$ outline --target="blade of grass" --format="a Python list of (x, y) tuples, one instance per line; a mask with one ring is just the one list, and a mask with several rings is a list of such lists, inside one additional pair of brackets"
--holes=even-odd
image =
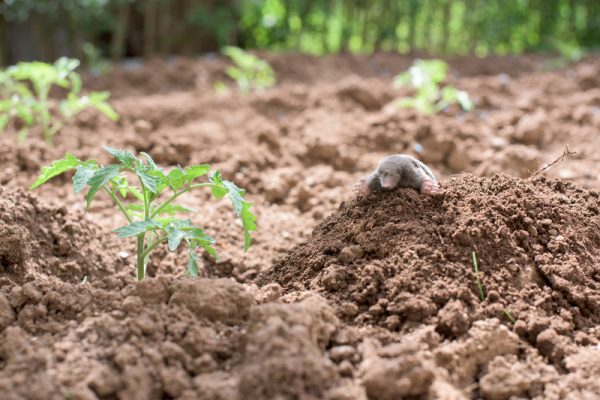
[(506, 317), (514, 324), (516, 321), (514, 317), (512, 315), (508, 310), (509, 309), (504, 309), (503, 311)]
[(472, 251), (472, 255), (473, 267), (476, 277), (477, 286), (479, 291), (481, 301), (485, 301), (485, 296), (483, 286), (482, 286), (479, 272), (478, 265), (477, 257), (475, 251)]

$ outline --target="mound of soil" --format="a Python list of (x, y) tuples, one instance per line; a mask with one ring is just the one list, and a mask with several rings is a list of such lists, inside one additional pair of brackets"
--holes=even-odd
[[(341, 205), (339, 211), (328, 218), (315, 229), (310, 239), (292, 249), (289, 254), (258, 279), (260, 284), (275, 283), (281, 284), (291, 300), (297, 290), (314, 290), (328, 299), (341, 319), (357, 327), (377, 325), (407, 341), (407, 337), (428, 327), (441, 339), (467, 343), (474, 331), (498, 329), (499, 319), (514, 332), (506, 332), (507, 348), (501, 349), (505, 340), (495, 336), (489, 345), (493, 354), (487, 361), (502, 353), (517, 355), (517, 348), (535, 348), (548, 364), (560, 369), (568, 356), (577, 353), (579, 346), (596, 345), (600, 339), (600, 212), (598, 192), (586, 190), (564, 182), (538, 178), (531, 181), (505, 176), (486, 178), (463, 176), (449, 180), (440, 194), (433, 197), (422, 196), (410, 188), (360, 197)], [(394, 398), (400, 394), (422, 394), (421, 389), (429, 387), (434, 378), (411, 378), (409, 372), (395, 371), (399, 375), (418, 381), (416, 392), (390, 389), (391, 395), (380, 395), (386, 386), (386, 380), (378, 376), (375, 384), (376, 398)], [(483, 292), (479, 292), (474, 267), (473, 253), (478, 265)], [(450, 375), (457, 374), (456, 366), (444, 365)], [(367, 378), (377, 372), (365, 370)], [(470, 381), (461, 377), (454, 384)]]
[(0, 280), (21, 283), (32, 280), (44, 280), (52, 276), (68, 282), (80, 282), (86, 277), (103, 277), (115, 272), (115, 256), (118, 251), (111, 251), (114, 246), (110, 239), (106, 240), (100, 228), (92, 222), (86, 219), (83, 213), (70, 214), (64, 206), (60, 207), (45, 204), (35, 195), (19, 188), (0, 187)]

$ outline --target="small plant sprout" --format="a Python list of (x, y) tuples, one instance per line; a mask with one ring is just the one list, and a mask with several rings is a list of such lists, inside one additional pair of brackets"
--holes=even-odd
[(262, 60), (240, 48), (231, 46), (227, 46), (222, 49), (223, 54), (231, 58), (235, 65), (229, 67), (226, 71), (227, 75), (236, 82), (239, 88), (243, 92), (247, 92), (254, 89), (262, 89), (274, 86), (276, 82), (276, 78), (275, 73), (271, 67), (266, 61)]
[(503, 311), (504, 315), (514, 324), (516, 321), (514, 317), (512, 315), (509, 310), (505, 308)]
[[(114, 230), (120, 238), (136, 237), (137, 243), (137, 255), (136, 274), (138, 282), (144, 278), (150, 254), (161, 245), (166, 244), (170, 251), (174, 251), (184, 242), (188, 249), (187, 271), (192, 276), (198, 276), (198, 257), (196, 251), (200, 247), (216, 259), (217, 254), (213, 245), (216, 241), (201, 229), (193, 225), (190, 219), (177, 218), (178, 214), (194, 212), (195, 211), (175, 203), (180, 196), (194, 189), (209, 188), (213, 196), (218, 199), (228, 196), (231, 201), (236, 216), (241, 220), (244, 237), (244, 252), (251, 246), (251, 232), (256, 230), (256, 216), (250, 211), (251, 203), (244, 199), (245, 191), (231, 182), (223, 180), (219, 170), (212, 172), (209, 164), (195, 165), (184, 168), (178, 166), (167, 172), (156, 164), (148, 154), (140, 152), (141, 158), (136, 157), (129, 151), (104, 147), (104, 149), (116, 159), (119, 163), (102, 166), (94, 160), (83, 161), (70, 154), (48, 166), (42, 168), (40, 175), (30, 188), (34, 189), (56, 176), (74, 169), (73, 186), (76, 194), (87, 188), (86, 203), (88, 209), (98, 191), (103, 191), (111, 198), (127, 221), (127, 225)], [(197, 182), (197, 178), (208, 176), (207, 182)], [(129, 176), (135, 177), (136, 183), (130, 183)]]
[[(24, 141), (30, 128), (37, 125), (41, 128), (43, 139), (52, 144), (53, 138), (67, 121), (82, 111), (88, 108), (95, 108), (112, 120), (118, 120), (118, 115), (107, 102), (110, 95), (106, 92), (91, 92), (86, 95), (80, 95), (82, 83), (80, 77), (74, 70), (80, 65), (78, 59), (59, 58), (53, 65), (41, 62), (22, 62), (5, 70), (0, 72), (0, 133), (12, 119), (18, 119), (24, 126), (19, 133), (19, 139)], [(56, 86), (61, 87), (67, 91), (66, 98), (58, 102), (58, 108), (49, 97), (51, 89)]]
[(467, 92), (459, 90), (450, 85), (440, 86), (446, 77), (447, 69), (447, 65), (443, 60), (416, 60), (409, 70), (396, 76), (394, 80), (394, 86), (399, 87), (408, 85), (415, 89), (415, 96), (402, 98), (398, 100), (398, 106), (406, 108), (414, 108), (426, 114), (433, 114), (441, 111), (454, 104), (459, 104), (463, 110), (470, 111), (474, 106)]
[(473, 269), (475, 273), (476, 277), (476, 281), (481, 301), (485, 301), (486, 298), (484, 293), (484, 289), (481, 283), (477, 257), (475, 251), (472, 251), (472, 255)]

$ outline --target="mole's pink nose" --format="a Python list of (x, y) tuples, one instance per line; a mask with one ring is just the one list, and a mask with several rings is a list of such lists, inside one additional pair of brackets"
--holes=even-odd
[(392, 179), (388, 178), (384, 178), (381, 183), (383, 188), (391, 188), (392, 186)]

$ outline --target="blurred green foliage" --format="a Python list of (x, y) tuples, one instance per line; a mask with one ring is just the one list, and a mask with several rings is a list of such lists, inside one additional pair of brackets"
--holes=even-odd
[[(29, 129), (37, 125), (41, 127), (42, 136), (48, 143), (52, 143), (53, 137), (62, 127), (66, 121), (88, 108), (94, 108), (113, 120), (118, 120), (118, 115), (107, 102), (109, 92), (91, 92), (86, 95), (80, 95), (82, 85), (81, 78), (74, 70), (79, 66), (79, 60), (62, 57), (53, 64), (41, 62), (21, 62), (5, 70), (0, 72), (0, 132), (2, 132), (11, 120), (18, 120), (21, 126), (19, 136), (20, 140), (25, 139)], [(50, 98), (50, 93), (53, 87), (59, 87), (66, 90), (66, 98), (58, 102), (58, 107), (54, 107), (54, 103)]]
[(434, 59), (430, 60), (416, 60), (409, 70), (396, 76), (394, 82), (396, 87), (411, 86), (415, 91), (414, 97), (406, 97), (398, 100), (399, 107), (414, 108), (426, 114), (432, 114), (443, 110), (450, 106), (457, 104), (465, 111), (470, 111), (474, 105), (467, 92), (459, 90), (451, 85), (442, 86), (446, 76), (448, 65), (444, 61)]
[(506, 54), (537, 50), (575, 53), (600, 46), (600, 1), (593, 0), (283, 0), (3, 0), (0, 4), (0, 30), (1, 60), (6, 64), (17, 62), (22, 50), (11, 44), (11, 36), (23, 33), (14, 27), (20, 24), (30, 28), (32, 45), (39, 54), (27, 55), (37, 59), (54, 59), (68, 49), (69, 55), (81, 58), (82, 44), (88, 41), (101, 51), (103, 56), (118, 59), (124, 56), (147, 56), (173, 54), (192, 54), (208, 51), (216, 51), (226, 45), (277, 50), (292, 50), (318, 54), (346, 51), (361, 53), (383, 50), (404, 52), (419, 51), (442, 54)]
[(222, 53), (231, 58), (234, 64), (226, 70), (227, 75), (236, 82), (239, 88), (243, 92), (247, 92), (254, 89), (261, 89), (273, 86), (276, 82), (276, 77), (274, 72), (270, 65), (265, 61), (251, 54), (240, 48), (232, 46), (226, 46), (222, 49)]

